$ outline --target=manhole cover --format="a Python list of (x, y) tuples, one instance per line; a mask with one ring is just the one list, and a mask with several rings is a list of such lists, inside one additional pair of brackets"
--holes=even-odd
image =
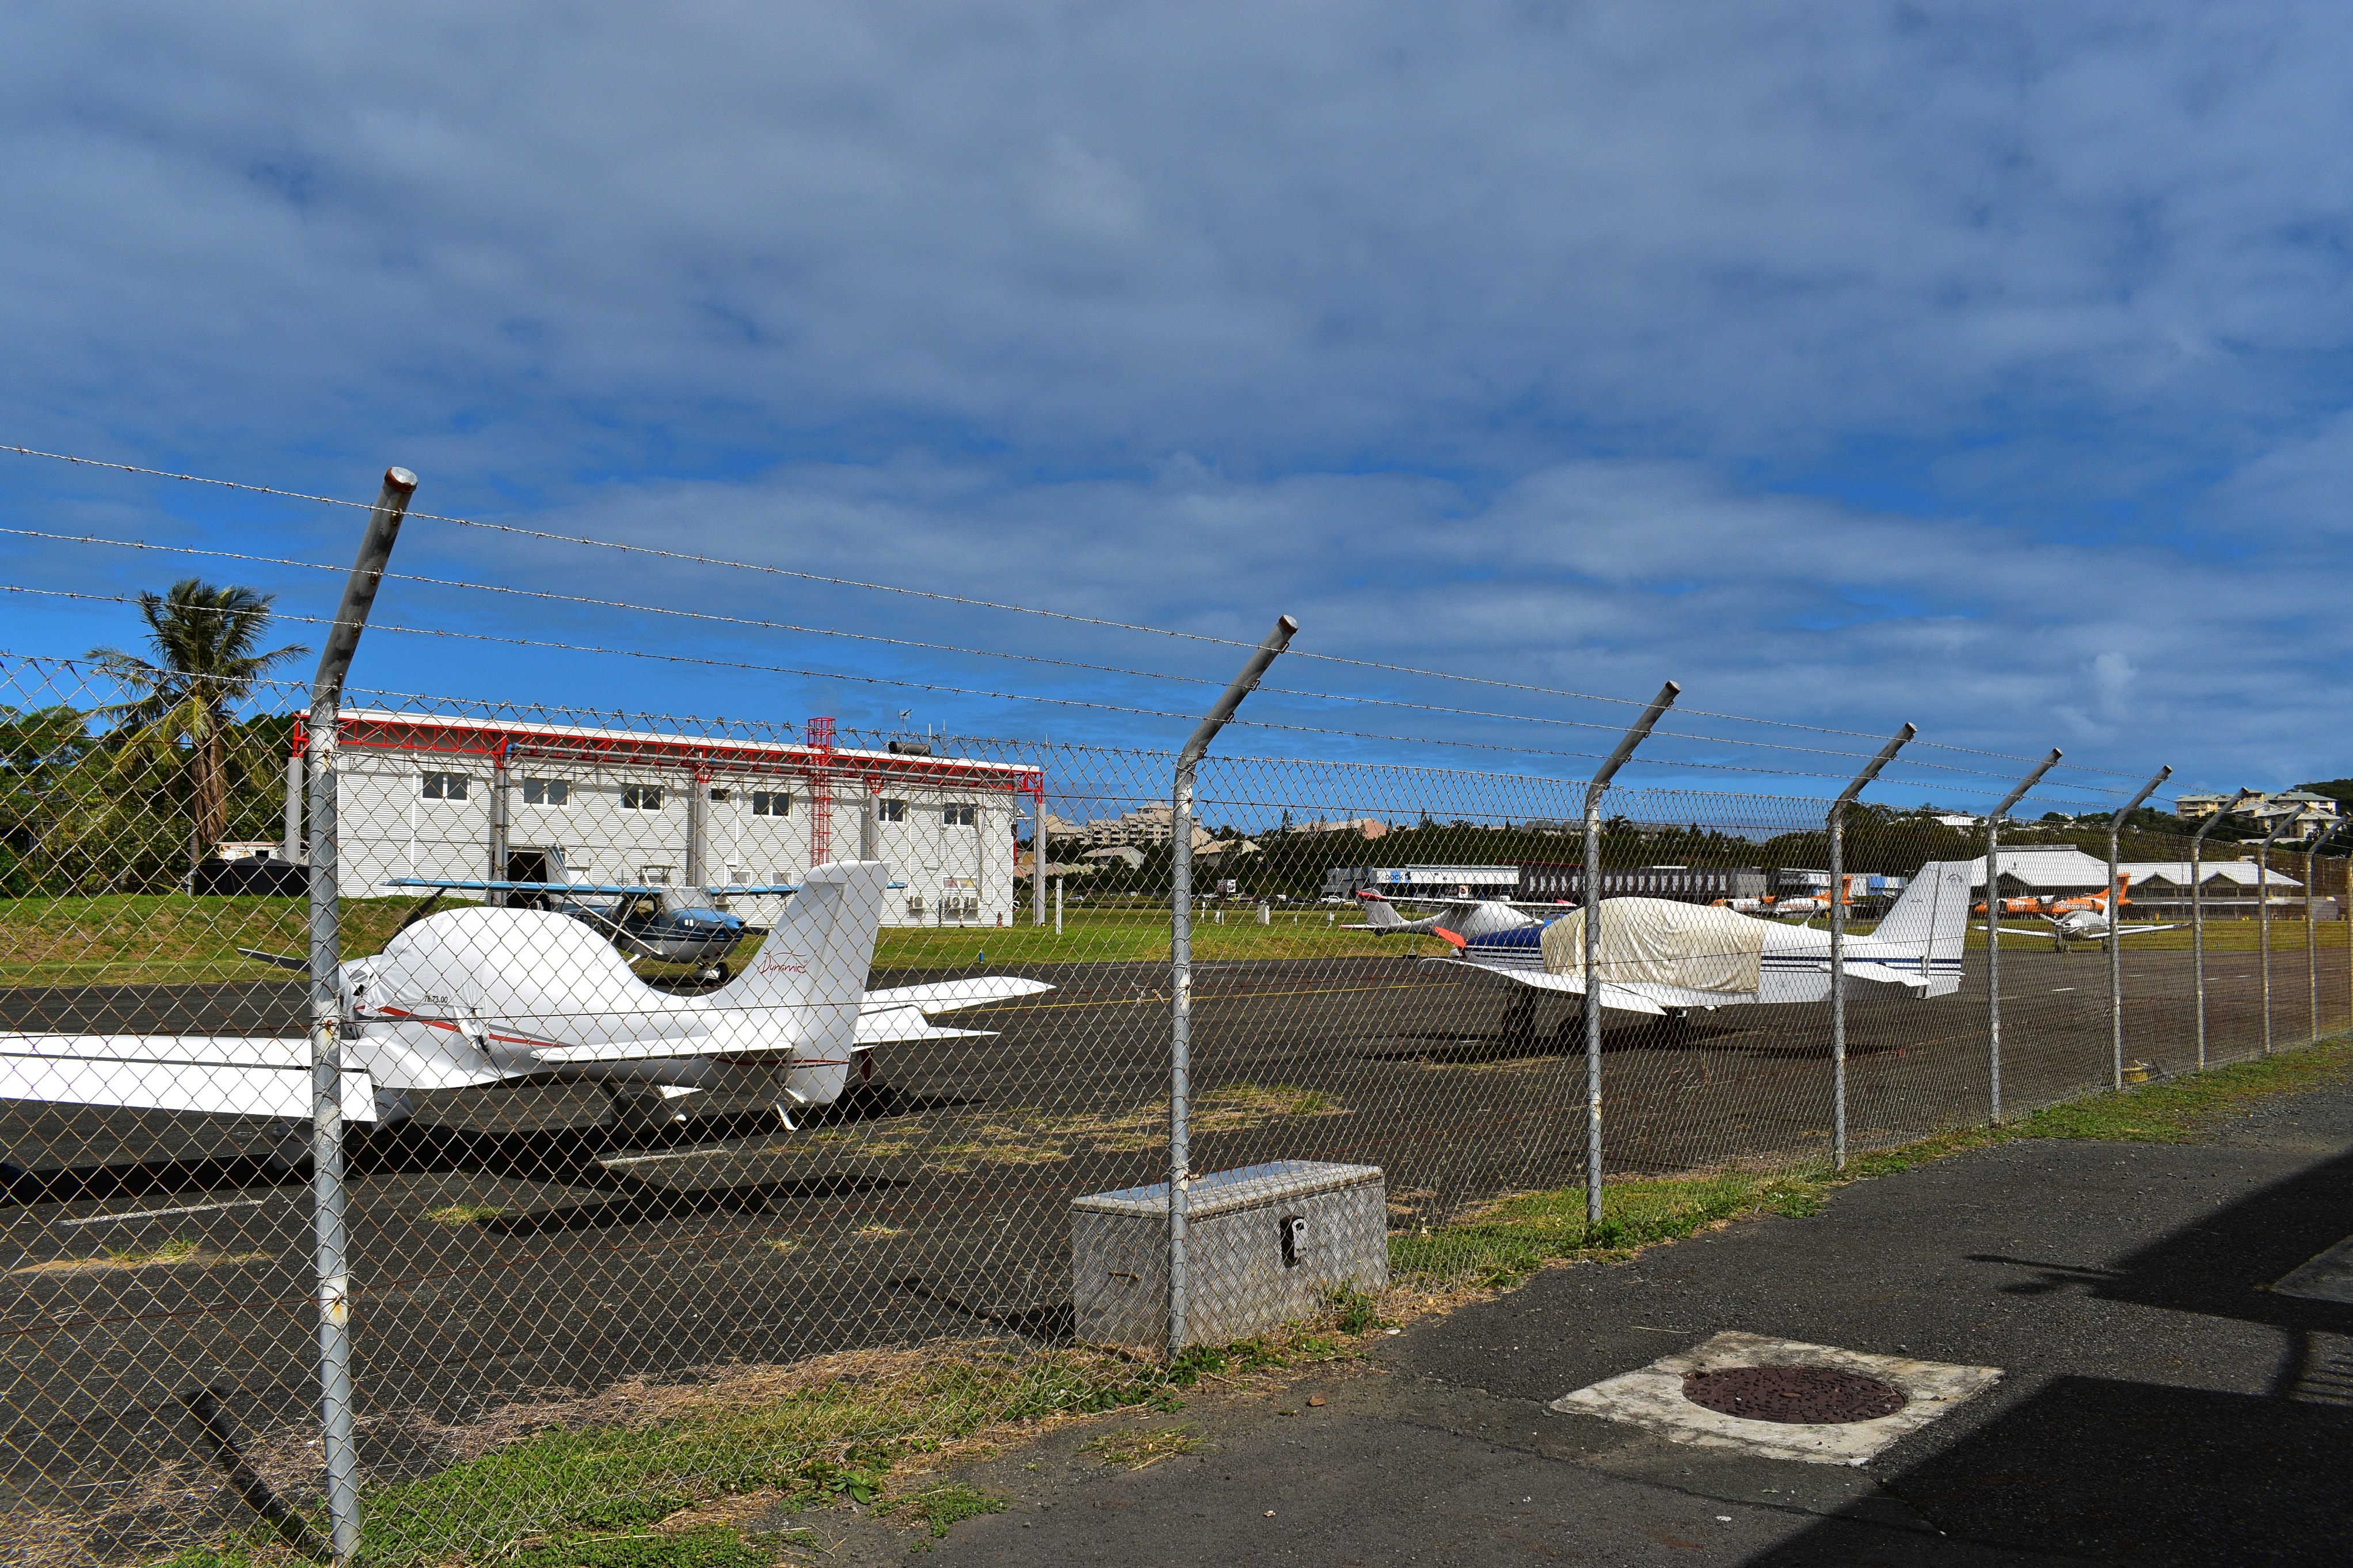
[(1686, 1399), (1710, 1410), (1744, 1418), (1796, 1424), (1832, 1424), (1868, 1420), (1890, 1415), (1905, 1407), (1908, 1397), (1897, 1388), (1874, 1378), (1833, 1368), (1807, 1366), (1752, 1366), (1685, 1373), (1682, 1390)]

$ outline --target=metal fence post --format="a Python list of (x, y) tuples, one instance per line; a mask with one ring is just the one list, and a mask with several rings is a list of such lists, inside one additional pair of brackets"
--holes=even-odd
[(1046, 924), (1048, 847), (1047, 816), (1042, 773), (1035, 800), (1035, 820), (1033, 829), (1031, 909), (1033, 927), (1042, 927)]
[(1184, 745), (1175, 770), (1172, 793), (1172, 998), (1170, 1073), (1170, 1170), (1167, 1212), (1167, 1355), (1172, 1363), (1182, 1354), (1187, 1342), (1187, 1230), (1189, 1205), (1189, 1088), (1191, 986), (1191, 842), (1196, 770), (1209, 744), (1299, 629), (1297, 621), (1283, 615)]
[(2318, 999), (2316, 942), (2316, 907), (2314, 885), (2316, 850), (2308, 838), (2306, 853), (2305, 938), (2307, 959), (2308, 1023), (2307, 1044), (2318, 1039)]
[(2291, 811), (2279, 818), (2262, 841), (2259, 852), (2258, 886), (2258, 912), (2262, 1006), (2263, 1012), (2262, 1049), (2265, 1057), (2273, 1052), (2272, 987), (2270, 925), (2270, 909), (2268, 894), (2268, 858), (2273, 844), (2281, 832), (2295, 820), (2295, 813)]
[(1829, 809), (1826, 823), (1829, 837), (1831, 891), (1831, 1042), (1833, 1104), (1832, 1153), (1834, 1169), (1844, 1170), (1847, 1157), (1846, 1016), (1843, 962), (1845, 933), (1842, 844), (1844, 810), (1869, 785), (1903, 746), (1917, 734), (1916, 727), (1907, 721), (1839, 795)]
[(322, 1441), (334, 1557), (349, 1564), (359, 1552), (361, 1525), (351, 1358), (342, 1110), (342, 1067), (336, 745), (342, 688), (417, 479), (403, 468), (388, 468), (314, 679), (308, 718), (310, 869), (309, 907), (313, 1107), (313, 1188)]
[(1600, 864), (1600, 804), (1612, 778), (1681, 692), (1680, 684), (1669, 679), (1589, 782), (1584, 803), (1584, 968), (1585, 987), (1584, 1008), (1587, 1094), (1587, 1207), (1588, 1226), (1599, 1226), (1602, 1216), (1602, 1093), (1601, 1072), (1602, 1012), (1599, 970), (1602, 877)]
[(2123, 916), (2124, 892), (2119, 878), (2118, 866), (2120, 831), (2127, 816), (2171, 775), (2170, 764), (2163, 766), (2130, 801), (2112, 815), (2107, 841), (2109, 1002), (2112, 1044), (2112, 1089), (2121, 1092), (2124, 1081), (2121, 945), (2119, 931)]
[(2055, 748), (1986, 818), (1985, 884), (1987, 910), (1988, 962), (1987, 965), (1990, 1123), (1999, 1124), (2001, 1118), (2001, 1057), (1999, 961), (2001, 914), (1998, 864), (1999, 827), (2001, 819), (2062, 759), (2063, 752)]
[(2226, 817), (2236, 815), (2254, 792), (2242, 787), (2228, 805), (2209, 816), (2193, 835), (2190, 866), (2193, 944), (2193, 979), (2197, 1064), (2201, 1070), (2208, 1066), (2206, 1002), (2204, 976), (2204, 941), (2202, 910), (2202, 844), (2208, 833)]

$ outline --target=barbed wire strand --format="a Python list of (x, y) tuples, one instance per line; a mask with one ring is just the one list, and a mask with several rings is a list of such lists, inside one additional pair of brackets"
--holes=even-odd
[[(756, 664), (696, 656), (607, 647), (371, 621), (370, 631), (732, 669), (817, 680), (831, 680), (1015, 702), (1031, 702), (1192, 722), (1198, 715), (1079, 699), (1049, 697), (960, 687), (905, 679)], [(1602, 761), (1601, 753), (1353, 731), (1237, 716), (1232, 725), (1279, 732), (1579, 761)], [(1848, 775), (1713, 762), (1651, 758), (1648, 765), (1813, 780), (1841, 780)], [(102, 595), (0, 584), (0, 592), (88, 602), (130, 605), (139, 602), (129, 595)], [(332, 626), (334, 617), (283, 615), (275, 618), (297, 624)], [(1949, 784), (1922, 785), (1989, 795), (1995, 792)]]
[[(849, 578), (702, 554), (411, 510), (406, 517), (592, 549), (600, 549), (1050, 619), (1069, 623), (1232, 647), (1254, 647), (1244, 640)], [(71, 464), (338, 507), (370, 510), (374, 503), (59, 453), (13, 444), (0, 444), (1, 451)], [(1547, 696), (1633, 707), (1645, 705), (1640, 700), (1295, 648), (1291, 657), (1425, 679), (1451, 680)], [(1687, 708), (1686, 714), (1865, 740), (1882, 739), (1872, 732)], [(2031, 764), (2028, 757), (1934, 742), (1914, 742), (1914, 745), (2006, 762)], [(2065, 769), (2119, 778), (2137, 777), (2121, 771), (2063, 763)]]
[[(631, 601), (385, 570), (382, 578), (424, 585), (757, 629), (838, 638), (955, 656), (994, 658), (1138, 679), (1221, 688), (1221, 679), (1016, 652), (979, 648), (767, 619), (640, 604)], [(0, 535), (156, 552), (333, 574), (348, 573), (348, 566), (214, 548), (0, 526)], [(1256, 690), (1266, 695), (1383, 707), (1498, 721), (1588, 729), (1615, 735), (1621, 727), (1588, 721), (1471, 709), (1409, 700), (1261, 685)], [(1652, 731), (1659, 738), (1867, 762), (1871, 753), (1664, 729)], [(2010, 776), (1982, 768), (1908, 758), (1908, 766), (2004, 780)]]

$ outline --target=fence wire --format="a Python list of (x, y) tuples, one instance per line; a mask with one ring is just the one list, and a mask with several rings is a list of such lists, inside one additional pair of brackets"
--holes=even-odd
[[(1145, 1399), (1166, 1374), (1172, 752), (512, 707), (353, 694), (336, 747), (356, 1419), (370, 1563), (487, 1560), (525, 1542), (629, 1529), (736, 1497), (871, 1497), (892, 1458), (1000, 1422)], [(88, 665), (0, 658), (0, 1131), (8, 1297), (0, 1416), (11, 1563), (132, 1562), (224, 1539), (314, 1552), (324, 1536), (311, 1229), (301, 689), (153, 689)], [(1190, 1116), (1195, 1339), (1240, 1338), (1401, 1273), (1446, 1278), (1450, 1228), (1529, 1193), (1579, 1205), (1586, 1174), (1581, 781), (1434, 766), (1212, 753), (1198, 779)], [(1603, 1150), (1609, 1180), (1821, 1166), (1832, 1131), (1824, 800), (1624, 788), (1602, 804)], [(1980, 836), (1927, 815), (1855, 806), (1847, 824), (1849, 1143), (1864, 1151), (1984, 1121), (1989, 1089)], [(2349, 1010), (2345, 862), (2207, 840), (2206, 1058), (2220, 1062), (2339, 1030)], [(2020, 823), (2005, 830), (2001, 885), (2004, 1102), (2016, 1114), (2106, 1085), (2111, 1072), (2106, 963), (2096, 942), (2062, 945), (2041, 894), (2094, 890), (2105, 829)], [(2188, 931), (2126, 938), (2124, 1027), (2136, 1079), (2197, 1064)], [(2187, 920), (2187, 838), (2129, 831), (2130, 921)]]

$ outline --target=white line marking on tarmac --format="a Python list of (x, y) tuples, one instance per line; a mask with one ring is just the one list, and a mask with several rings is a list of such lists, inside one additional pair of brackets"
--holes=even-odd
[(106, 1223), (125, 1222), (261, 1206), (269, 1200), (245, 1200), (225, 1203), (102, 1215), (58, 1221), (59, 1226), (79, 1226)]

